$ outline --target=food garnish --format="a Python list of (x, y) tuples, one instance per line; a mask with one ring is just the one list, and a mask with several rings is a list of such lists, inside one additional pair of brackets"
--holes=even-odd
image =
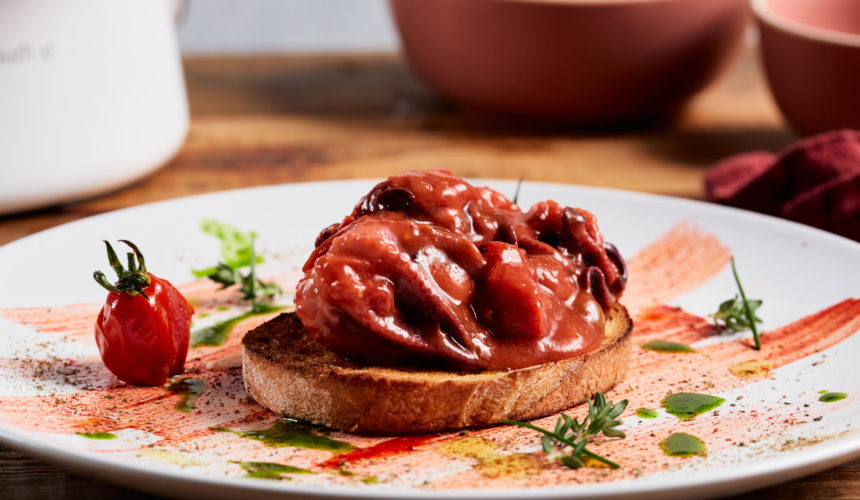
[(102, 440), (109, 440), (116, 439), (118, 436), (114, 433), (98, 431), (93, 432), (76, 432), (75, 435), (89, 439)]
[[(277, 284), (270, 282), (265, 282), (257, 278), (256, 271), (256, 264), (262, 263), (264, 259), (255, 253), (254, 243), (257, 235), (254, 231), (243, 233), (232, 225), (213, 219), (206, 218), (201, 221), (201, 229), (204, 233), (214, 236), (220, 240), (221, 261), (215, 266), (209, 268), (191, 271), (196, 277), (206, 277), (222, 285), (222, 289), (239, 283), (244, 299), (251, 302), (253, 312), (260, 312), (264, 307), (263, 302), (281, 293), (282, 289)], [(244, 267), (250, 267), (248, 274), (243, 274), (238, 270)]]
[(729, 367), (729, 371), (734, 375), (740, 378), (758, 378), (767, 376), (773, 367), (773, 363), (766, 360), (750, 359), (736, 363)]
[[(616, 404), (607, 400), (604, 394), (597, 392), (592, 400), (588, 401), (589, 408), (588, 413), (582, 422), (561, 412), (553, 432), (526, 422), (511, 420), (502, 420), (503, 423), (531, 429), (542, 433), (541, 442), (543, 451), (552, 457), (557, 457), (565, 466), (576, 469), (585, 466), (585, 460), (590, 458), (598, 461), (613, 468), (620, 468), (618, 464), (587, 449), (591, 437), (602, 434), (608, 437), (626, 438), (625, 433), (617, 428), (623, 421), (616, 419), (624, 410), (628, 403), (627, 398)], [(558, 456), (560, 451), (565, 451), (570, 450), (569, 455)]]
[(194, 402), (208, 387), (204, 380), (196, 378), (184, 378), (172, 381), (164, 388), (169, 392), (180, 395), (181, 397), (180, 401), (176, 404), (175, 408), (179, 411), (187, 413), (195, 409)]
[(95, 337), (101, 357), (107, 368), (121, 380), (134, 385), (162, 386), (168, 377), (182, 372), (189, 343), (190, 327), (193, 308), (171, 283), (148, 272), (141, 252), (131, 241), (119, 240), (134, 251), (127, 253), (128, 270), (123, 267), (111, 245), (105, 241), (108, 259), (118, 278), (118, 282), (111, 284), (100, 270), (94, 273), (95, 281), (109, 291), (106, 301), (100, 312), (95, 325)]
[(219, 432), (230, 432), (245, 438), (257, 440), (271, 447), (294, 447), (330, 451), (334, 453), (343, 453), (353, 451), (357, 448), (348, 442), (334, 439), (328, 436), (328, 431), (322, 427), (288, 418), (283, 418), (273, 422), (269, 428), (257, 430), (236, 430), (218, 426), (210, 427), (210, 429)]
[(721, 303), (717, 312), (710, 315), (714, 320), (715, 325), (721, 333), (725, 327), (735, 332), (738, 332), (748, 328), (752, 331), (756, 350), (761, 350), (760, 339), (756, 324), (763, 321), (756, 316), (756, 310), (763, 304), (762, 300), (747, 299), (739, 278), (736, 268), (734, 257), (732, 255), (731, 262), (732, 272), (740, 294), (736, 295), (732, 298)]
[(514, 195), (511, 200), (513, 204), (517, 204), (520, 191), (524, 178), (520, 177), (517, 183), (515, 190)]
[[(251, 310), (233, 317), (194, 331), (191, 335), (191, 348), (223, 345), (233, 327), (238, 323), (252, 316), (274, 312), (282, 308), (266, 304), (274, 297), (282, 293), (281, 287), (272, 282), (264, 282), (257, 277), (256, 264), (263, 262), (264, 258), (256, 254), (254, 245), (257, 235), (253, 230), (245, 234), (232, 225), (210, 218), (201, 220), (201, 229), (204, 233), (214, 236), (220, 240), (221, 261), (215, 266), (209, 268), (191, 271), (195, 276), (208, 278), (220, 284), (222, 289), (238, 284), (244, 300), (250, 300)], [(244, 275), (239, 269), (246, 267), (250, 269)]]
[(839, 401), (844, 399), (848, 397), (848, 393), (838, 392), (826, 392), (818, 398), (818, 401), (828, 403)]
[(701, 414), (714, 409), (718, 407), (724, 403), (726, 399), (711, 395), (687, 392), (671, 393), (660, 402), (666, 409), (667, 413), (671, 414), (683, 421), (690, 420)]
[(197, 329), (191, 332), (190, 343), (190, 347), (194, 348), (206, 346), (212, 347), (222, 345), (227, 339), (234, 326), (253, 316), (267, 314), (282, 310), (284, 306), (273, 306), (262, 304), (258, 304), (256, 310), (250, 310), (211, 325)]
[(658, 418), (659, 414), (657, 411), (644, 407), (641, 407), (636, 409), (636, 415), (641, 418), (650, 419)]
[(235, 462), (247, 471), (246, 477), (266, 479), (281, 479), (282, 475), (287, 474), (313, 474), (310, 470), (284, 464), (269, 462), (245, 461)]
[(658, 339), (640, 344), (640, 348), (656, 352), (667, 353), (697, 353), (702, 354), (700, 351), (686, 344), (674, 342), (662, 339)]
[[(230, 224), (210, 218), (205, 218), (200, 221), (200, 228), (203, 233), (216, 237), (220, 242), (219, 248), (222, 261), (229, 268), (239, 268), (248, 266), (251, 262), (251, 246), (253, 241), (258, 235), (253, 231), (243, 233)], [(217, 266), (191, 271), (197, 277), (207, 277), (218, 272)], [(260, 256), (255, 256), (254, 263), (261, 263), (265, 260)]]
[(697, 455), (705, 455), (707, 450), (705, 443), (697, 437), (686, 433), (680, 433), (674, 433), (659, 443), (660, 448), (663, 450), (665, 455), (677, 457), (687, 457)]

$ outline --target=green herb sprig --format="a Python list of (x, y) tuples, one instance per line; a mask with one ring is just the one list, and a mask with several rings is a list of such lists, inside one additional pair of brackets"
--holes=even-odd
[[(263, 258), (256, 255), (254, 245), (257, 234), (253, 232), (243, 233), (233, 226), (213, 219), (202, 219), (201, 224), (201, 229), (204, 233), (214, 236), (220, 240), (221, 261), (215, 266), (204, 269), (191, 271), (196, 277), (206, 277), (222, 285), (222, 288), (238, 284), (245, 300), (251, 300), (252, 312), (259, 312), (263, 306), (263, 302), (281, 293), (282, 289), (277, 284), (263, 281), (257, 278), (256, 269), (256, 264), (263, 262)], [(243, 267), (249, 267), (249, 272), (244, 274), (238, 270)]]
[(720, 332), (727, 328), (734, 332), (738, 332), (747, 329), (752, 330), (756, 351), (761, 349), (760, 338), (756, 323), (763, 322), (756, 314), (756, 310), (762, 305), (763, 300), (747, 299), (739, 278), (733, 255), (730, 262), (734, 278), (738, 288), (739, 294), (730, 299), (725, 301), (720, 304), (717, 312), (710, 315), (714, 320), (715, 325)]
[[(577, 418), (573, 418), (564, 413), (560, 414), (553, 432), (526, 422), (503, 419), (503, 423), (531, 429), (543, 434), (541, 441), (543, 451), (553, 457), (557, 457), (565, 466), (576, 469), (585, 466), (583, 459), (587, 457), (597, 460), (613, 468), (620, 468), (618, 464), (587, 449), (591, 437), (602, 434), (608, 437), (625, 438), (625, 433), (617, 428), (623, 422), (617, 419), (627, 406), (628, 400), (623, 400), (616, 404), (607, 400), (604, 394), (598, 392), (589, 403), (588, 413), (581, 423)], [(559, 456), (559, 453), (570, 449), (569, 454)]]
[(520, 177), (518, 181), (516, 186), (514, 195), (511, 201), (515, 204), (517, 205), (521, 187), (524, 180), (524, 177)]
[[(205, 218), (200, 221), (200, 228), (203, 233), (213, 236), (219, 240), (219, 248), (222, 264), (204, 269), (193, 270), (192, 273), (197, 277), (207, 277), (218, 272), (222, 266), (227, 269), (236, 269), (249, 266), (252, 262), (251, 256), (253, 241), (258, 235), (252, 231), (244, 233), (234, 226), (227, 223), (210, 218)], [(264, 259), (260, 256), (256, 256), (252, 261), (256, 264), (262, 263)]]

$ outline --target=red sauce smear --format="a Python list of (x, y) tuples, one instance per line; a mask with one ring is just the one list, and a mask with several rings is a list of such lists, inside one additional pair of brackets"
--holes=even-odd
[(486, 187), (474, 187), (445, 170), (402, 173), (375, 186), (342, 222), (325, 229), (317, 239), (317, 246), (304, 268), (305, 275), (298, 285), (296, 301), (298, 315), (309, 332), (327, 348), (355, 361), (376, 365), (399, 364), (429, 364), (470, 371), (519, 368), (575, 356), (595, 349), (603, 341), (604, 313), (614, 306), (626, 283), (625, 265), (614, 246), (602, 240), (595, 217), (585, 210), (564, 207), (552, 201), (539, 202), (526, 212), (502, 195)]
[(354, 462), (361, 460), (376, 459), (388, 456), (400, 454), (414, 450), (418, 446), (438, 439), (438, 435), (418, 435), (416, 436), (404, 436), (386, 440), (372, 446), (355, 450), (347, 453), (336, 455), (318, 464), (317, 467), (324, 469), (330, 469), (342, 467)]
[(668, 232), (642, 250), (628, 261), (629, 273), (629, 285), (626, 290), (624, 303), (632, 312), (643, 307), (661, 303), (696, 289), (705, 283), (727, 265), (731, 257), (731, 250), (722, 244), (713, 236), (692, 223), (685, 222), (676, 225)]
[[(94, 344), (94, 323), (104, 302), (74, 304), (56, 307), (52, 306), (42, 307), (27, 307), (0, 309), (0, 315), (22, 324), (33, 327), (38, 332), (61, 333), (64, 339), (83, 343)], [(177, 286), (183, 296), (190, 301), (198, 313), (210, 313), (219, 307), (232, 305), (239, 301), (234, 290), (222, 288), (210, 280), (198, 280)], [(199, 299), (205, 296), (206, 300)]]

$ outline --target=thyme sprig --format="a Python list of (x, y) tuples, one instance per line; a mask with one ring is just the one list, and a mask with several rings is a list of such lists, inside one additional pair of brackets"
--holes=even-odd
[[(557, 458), (566, 466), (575, 469), (585, 466), (584, 458), (588, 457), (601, 462), (613, 468), (620, 468), (618, 464), (587, 449), (591, 437), (602, 434), (608, 437), (625, 438), (625, 433), (616, 427), (623, 423), (617, 419), (627, 406), (628, 400), (623, 400), (616, 404), (607, 400), (604, 394), (597, 392), (592, 400), (588, 401), (589, 408), (588, 413), (581, 422), (577, 418), (561, 413), (552, 432), (527, 422), (503, 419), (503, 423), (531, 429), (543, 434), (541, 441), (543, 451), (552, 457)], [(559, 454), (568, 450), (570, 454), (564, 455)]]
[(756, 314), (756, 310), (762, 305), (763, 301), (755, 299), (747, 299), (738, 275), (734, 258), (732, 255), (731, 262), (732, 271), (739, 293), (732, 298), (725, 301), (720, 304), (717, 312), (710, 315), (714, 320), (715, 325), (721, 333), (726, 327), (734, 332), (738, 332), (747, 329), (752, 331), (756, 351), (761, 349), (760, 338), (756, 323), (763, 322)]

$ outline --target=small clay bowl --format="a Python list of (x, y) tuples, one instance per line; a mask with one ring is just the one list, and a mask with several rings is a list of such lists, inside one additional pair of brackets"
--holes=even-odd
[(740, 45), (749, 15), (748, 0), (389, 0), (405, 53), (419, 75), (438, 92), (465, 105), (516, 114), (561, 119), (582, 124), (611, 124), (671, 117), (697, 92), (712, 80)]
[(752, 4), (761, 31), (761, 51), (768, 80), (776, 102), (789, 124), (801, 134), (810, 135), (838, 128), (860, 128), (860, 0), (753, 0)]

